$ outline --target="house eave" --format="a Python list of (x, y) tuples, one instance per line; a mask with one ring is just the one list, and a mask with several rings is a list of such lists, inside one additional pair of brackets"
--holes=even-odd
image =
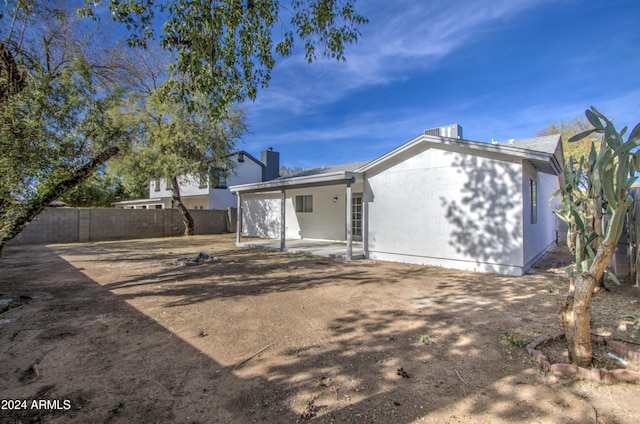
[(231, 193), (239, 193), (243, 194), (248, 193), (279, 191), (284, 190), (342, 184), (346, 184), (361, 179), (361, 174), (349, 171), (337, 172), (310, 176), (296, 177), (265, 182), (233, 186), (229, 187)]
[(141, 199), (129, 200), (114, 202), (111, 203), (111, 205), (135, 205), (139, 204), (156, 203), (161, 202), (164, 200), (161, 198), (149, 198), (145, 199)]
[(235, 155), (243, 154), (245, 158), (247, 158), (251, 160), (261, 167), (261, 168), (265, 168), (267, 166), (249, 153), (244, 150), (240, 150), (232, 153), (227, 157), (231, 157)]

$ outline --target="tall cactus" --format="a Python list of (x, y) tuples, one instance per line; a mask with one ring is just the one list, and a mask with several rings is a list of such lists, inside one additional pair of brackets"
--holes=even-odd
[[(589, 158), (582, 157), (577, 168), (571, 159), (564, 171), (565, 183), (554, 196), (561, 195), (564, 208), (556, 210), (557, 216), (569, 225), (568, 244), (575, 255), (575, 263), (566, 269), (570, 279), (570, 290), (560, 313), (572, 362), (581, 366), (591, 365), (592, 348), (591, 344), (589, 310), (594, 289), (606, 272), (617, 282), (614, 275), (607, 270), (623, 230), (627, 210), (632, 201), (629, 191), (636, 178), (635, 172), (640, 170), (640, 152), (632, 152), (640, 143), (640, 124), (636, 125), (625, 142), (623, 138), (627, 130), (617, 131), (613, 123), (593, 107), (585, 115), (594, 128), (570, 138), (569, 142), (575, 142), (595, 133), (603, 134), (598, 151), (593, 143)], [(581, 170), (586, 159), (587, 171), (584, 175)], [(603, 211), (606, 219), (602, 222)]]

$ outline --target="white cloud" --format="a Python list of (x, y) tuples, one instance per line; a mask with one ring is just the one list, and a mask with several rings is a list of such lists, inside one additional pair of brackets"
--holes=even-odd
[(276, 66), (270, 86), (259, 93), (258, 99), (251, 109), (256, 112), (278, 109), (286, 113), (301, 114), (323, 105), (335, 102), (364, 88), (386, 84), (406, 78), (409, 74), (435, 66), (451, 52), (474, 39), (481, 33), (499, 29), (525, 11), (543, 2), (542, 0), (517, 1), (507, 0), (484, 2), (473, 1), (421, 2), (403, 0), (394, 2), (382, 1), (358, 2), (357, 6), (363, 8), (362, 13), (370, 19), (370, 23), (362, 28), (362, 36), (358, 43), (347, 48), (347, 63), (323, 60), (308, 65), (300, 55), (283, 60)]

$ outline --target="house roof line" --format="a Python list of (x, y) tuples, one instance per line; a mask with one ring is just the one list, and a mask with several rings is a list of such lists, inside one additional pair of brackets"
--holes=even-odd
[(265, 182), (238, 185), (229, 187), (230, 191), (234, 193), (262, 192), (277, 189), (291, 189), (309, 187), (321, 185), (344, 184), (355, 181), (360, 177), (360, 173), (349, 171), (342, 171), (330, 173), (284, 179), (278, 179)]
[(263, 168), (267, 167), (266, 166), (266, 165), (246, 151), (244, 150), (238, 150), (228, 155), (228, 157), (233, 157), (231, 156), (237, 155), (241, 153), (246, 157), (247, 157)]
[[(553, 157), (557, 165), (557, 160), (552, 153), (528, 149), (502, 143), (492, 144), (468, 140), (443, 137), (422, 134), (393, 150), (367, 163), (363, 166), (357, 169), (356, 172), (365, 172), (420, 144), (425, 143), (454, 146), (493, 153), (499, 153), (520, 158), (548, 162)], [(558, 142), (560, 137), (558, 134)]]

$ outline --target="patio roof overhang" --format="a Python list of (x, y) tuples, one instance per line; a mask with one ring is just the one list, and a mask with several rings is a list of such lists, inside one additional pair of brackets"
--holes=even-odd
[(341, 171), (339, 172), (298, 177), (278, 179), (265, 182), (232, 186), (229, 188), (231, 192), (243, 194), (263, 192), (275, 192), (284, 190), (334, 185), (353, 183), (363, 178), (361, 173), (346, 171)]

